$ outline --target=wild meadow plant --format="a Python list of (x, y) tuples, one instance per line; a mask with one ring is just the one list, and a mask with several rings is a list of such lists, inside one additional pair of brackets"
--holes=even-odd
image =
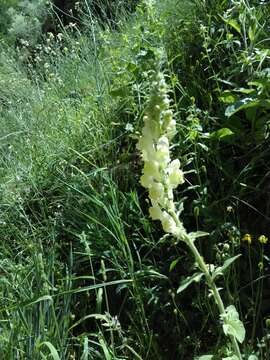
[[(172, 160), (170, 152), (170, 141), (176, 133), (176, 122), (173, 116), (173, 112), (170, 107), (170, 100), (168, 94), (168, 89), (163, 72), (155, 72), (152, 75), (152, 93), (148, 102), (144, 117), (144, 125), (137, 146), (141, 153), (141, 157), (144, 163), (143, 174), (140, 179), (141, 185), (148, 190), (148, 195), (151, 205), (149, 209), (150, 218), (160, 221), (165, 232), (172, 235), (178, 241), (182, 241), (187, 245), (194, 257), (198, 271), (192, 276), (186, 279), (178, 291), (184, 290), (192, 281), (199, 281), (204, 277), (209, 289), (209, 296), (213, 297), (217, 306), (222, 324), (224, 334), (229, 337), (231, 344), (231, 356), (225, 359), (242, 359), (238, 343), (243, 343), (245, 336), (245, 329), (243, 324), (239, 319), (239, 315), (234, 305), (225, 306), (220, 293), (221, 288), (218, 288), (215, 281), (233, 261), (237, 259), (240, 255), (238, 255), (226, 260), (223, 266), (217, 267), (207, 264), (195, 244), (196, 238), (208, 235), (200, 231), (188, 233), (179, 217), (180, 214), (174, 201), (174, 196), (173, 191), (179, 185), (184, 183), (184, 174), (180, 167), (180, 162), (178, 159)], [(214, 356), (210, 355), (206, 358), (210, 359)], [(201, 359), (205, 359), (204, 355)]]

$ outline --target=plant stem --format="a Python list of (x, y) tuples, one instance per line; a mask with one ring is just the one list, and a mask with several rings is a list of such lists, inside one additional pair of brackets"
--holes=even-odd
[[(187, 244), (191, 251), (199, 267), (204, 274), (206, 279), (207, 284), (210, 289), (211, 290), (219, 311), (220, 315), (226, 314), (225, 313), (225, 309), (224, 304), (214, 280), (209, 271), (208, 267), (203, 258), (199, 252), (195, 244), (194, 245), (194, 240), (187, 234), (186, 234), (180, 239), (182, 240)], [(233, 348), (235, 353), (237, 356), (239, 360), (242, 360), (242, 356), (236, 339), (234, 336), (230, 335), (229, 337)], [(176, 221), (177, 219), (177, 224), (181, 225), (180, 224), (180, 222), (176, 214), (174, 212), (173, 216)], [(224, 319), (224, 322), (226, 322), (226, 319)]]

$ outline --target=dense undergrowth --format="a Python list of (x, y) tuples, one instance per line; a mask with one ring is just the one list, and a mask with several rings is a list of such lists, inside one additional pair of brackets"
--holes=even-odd
[(221, 320), (203, 280), (188, 283), (196, 267), (187, 247), (164, 234), (160, 225), (149, 218), (147, 196), (139, 181), (142, 165), (136, 146), (151, 86), (150, 75), (153, 70), (163, 71), (170, 90), (171, 105), (175, 113), (177, 132), (171, 147), (174, 158), (180, 158), (186, 181), (176, 191), (177, 206), (182, 209), (181, 217), (188, 231), (203, 231), (209, 234), (196, 241), (207, 263), (217, 267), (234, 256), (241, 254), (217, 281), (226, 304), (234, 303), (246, 328), (246, 336), (241, 348), (243, 359), (270, 359), (269, 252), (269, 131), (270, 86), (269, 5), (266, 1), (237, 0), (233, 1), (211, 0), (204, 1), (174, 0), (158, 1), (70, 2), (71, 13), (61, 7), (61, 3), (37, 2), (33, 13), (33, 2), (4, 0), (0, 6), (0, 178), (0, 253), (0, 359), (192, 359), (205, 354), (214, 354), (213, 359), (235, 359), (222, 333)]

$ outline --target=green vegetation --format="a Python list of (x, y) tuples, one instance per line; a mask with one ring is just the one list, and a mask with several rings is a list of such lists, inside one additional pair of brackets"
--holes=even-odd
[[(0, 353), (0, 359), (100, 359), (183, 360), (193, 359), (262, 360), (270, 358), (269, 252), (270, 204), (269, 192), (270, 76), (269, 2), (250, 0), (225, 1), (221, 0), (69, 1), (41, 1), (2, 0), (0, 6)], [(148, 194), (139, 182), (144, 164), (136, 147), (145, 122), (144, 116), (153, 110), (153, 76), (157, 73), (163, 74), (177, 132), (170, 141), (171, 158), (180, 160), (186, 182), (174, 177), (174, 203), (187, 232), (185, 241), (167, 226), (150, 218)], [(224, 305), (216, 307), (217, 293), (221, 296)], [(196, 237), (197, 253), (190, 238)], [(235, 342), (239, 344), (241, 355), (235, 350)]]

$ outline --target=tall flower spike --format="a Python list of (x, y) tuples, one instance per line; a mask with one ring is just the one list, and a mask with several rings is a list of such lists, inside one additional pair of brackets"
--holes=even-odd
[[(240, 320), (235, 307), (231, 305), (225, 308), (214, 278), (195, 244), (194, 233), (188, 235), (182, 223), (178, 218), (173, 199), (173, 190), (180, 184), (184, 183), (184, 176), (178, 159), (174, 160), (170, 159), (169, 141), (175, 133), (175, 123), (172, 110), (169, 108), (170, 102), (167, 94), (168, 90), (164, 77), (162, 73), (158, 73), (155, 77), (153, 83), (153, 90), (151, 94), (144, 118), (144, 126), (137, 147), (141, 152), (141, 156), (144, 162), (143, 174), (140, 179), (141, 185), (148, 190), (151, 204), (149, 211), (150, 217), (154, 220), (160, 220), (164, 231), (171, 234), (178, 239), (184, 241), (194, 256), (198, 267), (204, 275), (208, 286), (212, 293), (218, 308), (220, 316), (223, 320), (223, 330), (226, 336), (229, 336), (236, 359), (243, 360), (238, 343), (243, 341), (245, 334), (244, 326)], [(269, 240), (263, 234), (259, 239), (260, 243), (265, 243)], [(251, 244), (251, 238), (250, 234), (246, 234), (243, 239)], [(241, 334), (229, 331), (236, 328), (241, 330)]]
[(144, 162), (143, 174), (140, 179), (141, 185), (149, 190), (149, 197), (152, 206), (149, 209), (150, 217), (154, 220), (159, 220), (165, 232), (170, 233), (180, 239), (187, 234), (182, 224), (178, 219), (175, 213), (175, 206), (173, 200), (173, 189), (184, 182), (184, 176), (180, 166), (180, 161), (177, 159), (171, 161), (169, 146), (169, 142), (176, 133), (176, 123), (174, 119), (172, 110), (169, 108), (170, 102), (168, 95), (168, 89), (163, 74), (159, 72), (153, 79), (153, 88), (143, 120), (144, 124), (140, 138), (136, 147), (141, 151), (141, 156)]

